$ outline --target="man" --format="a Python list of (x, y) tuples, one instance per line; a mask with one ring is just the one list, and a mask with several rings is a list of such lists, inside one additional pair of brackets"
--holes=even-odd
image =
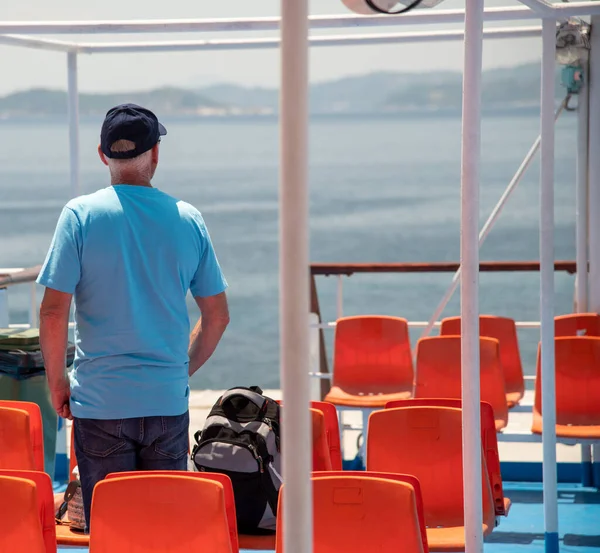
[[(156, 189), (150, 185), (158, 163), (160, 138), (167, 132), (150, 110), (128, 103), (109, 110), (101, 129), (100, 158), (110, 171), (111, 186), (67, 202), (60, 216), (51, 245), (37, 282), (46, 287), (40, 313), (40, 339), (53, 406), (61, 417), (73, 419), (75, 451), (79, 468), (86, 521), (89, 529), (92, 493), (95, 484), (111, 472), (141, 470), (186, 470), (189, 444), (188, 379), (211, 357), (230, 319), (225, 292), (227, 286), (202, 217), (195, 208)], [(76, 355), (70, 381), (66, 374), (65, 364), (69, 311), (74, 294)], [(190, 289), (202, 314), (190, 337), (186, 298)]]

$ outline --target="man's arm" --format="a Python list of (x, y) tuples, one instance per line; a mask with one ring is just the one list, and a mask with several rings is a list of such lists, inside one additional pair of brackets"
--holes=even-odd
[(229, 322), (229, 315), (227, 299), (224, 291), (216, 295), (205, 297), (196, 297), (194, 298), (201, 312), (201, 316), (192, 332), (190, 339), (189, 353), (189, 376), (192, 376), (211, 356), (215, 350)]
[(72, 418), (69, 405), (70, 393), (70, 385), (66, 370), (66, 353), (68, 337), (68, 329), (69, 313), (72, 295), (50, 288), (46, 288), (40, 311), (40, 342), (45, 369), (53, 405), (57, 413), (63, 418)]

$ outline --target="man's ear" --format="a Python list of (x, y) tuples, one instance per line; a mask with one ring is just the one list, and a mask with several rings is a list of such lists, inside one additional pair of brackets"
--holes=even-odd
[(157, 142), (153, 147), (151, 151), (152, 158), (152, 162), (155, 166), (156, 165), (158, 164), (159, 154), (159, 142)]
[(101, 145), (98, 145), (98, 153), (101, 160), (103, 164), (108, 165), (108, 162), (106, 157), (101, 148)]

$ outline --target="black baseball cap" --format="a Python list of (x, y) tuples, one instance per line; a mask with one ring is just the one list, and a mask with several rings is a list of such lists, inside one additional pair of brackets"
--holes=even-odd
[[(130, 159), (136, 157), (149, 150), (158, 142), (160, 137), (167, 134), (165, 127), (160, 123), (154, 113), (147, 109), (134, 104), (121, 104), (110, 109), (107, 113), (101, 129), (101, 149), (106, 157), (116, 159)], [(117, 140), (127, 140), (135, 143), (135, 149), (123, 152), (113, 152), (110, 148)]]

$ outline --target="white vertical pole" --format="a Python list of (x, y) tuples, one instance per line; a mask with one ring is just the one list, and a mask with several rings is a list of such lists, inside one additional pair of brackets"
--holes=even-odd
[(540, 266), (541, 346), (543, 441), (543, 489), (546, 553), (558, 553), (557, 471), (556, 462), (556, 413), (555, 380), (554, 319), (554, 145), (555, 137), (554, 116), (555, 86), (554, 82), (556, 41), (556, 22), (552, 19), (543, 19), (542, 38), (543, 44), (542, 57), (541, 94), (541, 159), (540, 192)]
[(306, 315), (309, 309), (309, 249), (307, 168), (308, 164), (308, 0), (281, 0), (281, 28), (280, 155), (280, 260), (281, 380), (285, 414), (283, 418), (283, 474), (285, 485), (283, 496), (284, 548), (285, 553), (312, 553), (312, 495), (311, 474), (312, 462), (310, 449), (305, 446), (311, 442), (311, 426), (309, 416), (310, 393), (309, 376), (309, 335)]
[[(577, 130), (578, 128), (577, 151), (576, 186), (576, 300), (576, 311), (580, 313), (588, 312), (588, 176), (588, 150), (589, 128), (589, 64), (587, 59), (582, 64), (584, 83), (578, 95)], [(582, 483), (586, 486), (591, 485), (592, 479), (592, 456), (591, 446), (582, 443), (581, 448), (582, 464)]]
[(9, 319), (8, 296), (8, 288), (0, 288), (0, 328), (7, 328), (9, 325)]
[[(600, 151), (600, 33), (592, 31), (589, 67), (589, 108), (588, 177), (589, 194), (588, 199), (588, 208), (589, 279), (588, 302), (588, 311), (600, 313), (600, 156), (590, 154)], [(594, 446), (591, 457), (593, 474), (591, 480), (594, 485), (600, 486), (600, 450), (599, 446)], [(600, 29), (600, 16), (591, 16), (591, 23), (593, 28)]]
[(462, 142), (461, 181), (461, 305), (462, 337), (461, 344), (462, 366), (463, 448), (464, 513), (466, 553), (483, 553), (482, 474), (482, 457), (480, 423), (479, 316), (478, 286), (479, 280), (479, 197), (481, 122), (481, 97), (483, 30), (483, 0), (466, 0), (465, 17)]
[[(588, 220), (589, 228), (588, 232), (589, 246), (589, 278), (588, 309), (592, 312), (600, 313), (600, 155), (589, 155), (588, 173), (589, 183), (589, 211)], [(600, 33), (592, 31), (589, 72), (589, 152), (600, 152)], [(600, 29), (600, 16), (592, 16), (591, 21), (593, 28)]]
[(343, 275), (338, 275), (337, 280), (337, 319), (342, 318), (343, 316)]
[(30, 295), (29, 318), (29, 322), (30, 328), (36, 328), (38, 325), (38, 313), (37, 298), (36, 283), (31, 281), (30, 286)]
[(588, 225), (588, 153), (589, 109), (589, 72), (588, 63), (583, 63), (584, 84), (579, 93), (578, 104), (578, 123), (577, 158), (576, 179), (577, 177), (576, 194), (576, 297), (577, 312), (587, 312), (588, 306), (588, 241), (587, 237)]
[(70, 187), (71, 199), (81, 194), (80, 180), (79, 143), (79, 108), (78, 79), (77, 52), (69, 52), (67, 55), (68, 77), (68, 110), (69, 132), (70, 183)]

